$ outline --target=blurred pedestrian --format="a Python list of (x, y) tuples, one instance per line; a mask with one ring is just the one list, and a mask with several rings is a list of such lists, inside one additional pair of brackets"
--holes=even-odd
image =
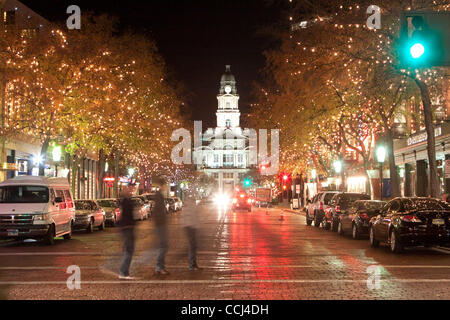
[(124, 244), (124, 254), (120, 269), (119, 279), (132, 280), (136, 278), (130, 276), (130, 272), (129, 271), (135, 248), (135, 222), (133, 214), (134, 206), (132, 201), (131, 196), (135, 193), (136, 189), (134, 185), (129, 185), (122, 189), (120, 196), (121, 218), (119, 221), (119, 225), (123, 236)]
[(183, 203), (182, 223), (189, 242), (189, 270), (199, 270), (197, 262), (197, 233), (199, 221), (198, 218), (198, 212), (197, 203), (195, 198), (192, 194), (188, 194)]
[(156, 270), (156, 274), (163, 275), (167, 275), (170, 273), (166, 270), (165, 263), (165, 257), (168, 250), (169, 243), (168, 236), (167, 213), (167, 209), (165, 203), (165, 199), (163, 194), (161, 190), (166, 190), (164, 185), (156, 192), (155, 201), (155, 205), (154, 210), (152, 216), (155, 226), (155, 230), (158, 238), (159, 246), (159, 250), (157, 259)]

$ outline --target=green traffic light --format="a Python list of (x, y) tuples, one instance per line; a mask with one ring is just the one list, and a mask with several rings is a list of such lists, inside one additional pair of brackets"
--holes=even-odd
[(410, 53), (412, 57), (412, 58), (417, 59), (421, 57), (424, 54), (425, 50), (424, 46), (420, 43), (416, 43), (410, 47)]
[(251, 185), (251, 181), (249, 179), (245, 179), (244, 181), (244, 185), (246, 186), (250, 186)]

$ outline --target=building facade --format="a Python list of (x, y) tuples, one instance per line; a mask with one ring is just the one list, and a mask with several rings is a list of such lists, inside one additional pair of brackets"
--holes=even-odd
[[(422, 123), (409, 123), (412, 121), (407, 121), (407, 125), (411, 128), (411, 135), (394, 141), (394, 146), (395, 162), (399, 169), (401, 194), (404, 196), (427, 196), (430, 194), (429, 177), (429, 164), (427, 150), (427, 134)], [(432, 106), (434, 111), (435, 125), (435, 146), (437, 165), (437, 171), (441, 189), (441, 194), (446, 195), (450, 194), (450, 79), (444, 79), (442, 86), (442, 94), (432, 100)], [(413, 100), (409, 111), (418, 114), (422, 117), (422, 109), (420, 104)]]
[(201, 170), (216, 180), (218, 192), (231, 192), (248, 173), (250, 167), (248, 138), (244, 135), (245, 129), (240, 128), (240, 113), (238, 104), (239, 98), (237, 91), (236, 81), (234, 76), (231, 72), (230, 66), (227, 64), (225, 72), (221, 77), (219, 93), (217, 97), (218, 103), (218, 108), (216, 113), (217, 121), (217, 128), (208, 128), (202, 136), (202, 145), (194, 149), (193, 156), (193, 160), (197, 167), (197, 170)]

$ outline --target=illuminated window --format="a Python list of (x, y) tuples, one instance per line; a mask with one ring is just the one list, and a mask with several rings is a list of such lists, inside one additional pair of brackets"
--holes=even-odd
[(15, 11), (13, 10), (9, 11), (5, 11), (4, 14), (4, 23), (7, 25), (14, 25), (15, 23)]
[(232, 179), (234, 178), (234, 174), (232, 173), (223, 173), (223, 178), (226, 179)]

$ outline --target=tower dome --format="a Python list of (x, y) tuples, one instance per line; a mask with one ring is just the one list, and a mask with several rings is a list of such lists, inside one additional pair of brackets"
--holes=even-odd
[(220, 83), (220, 94), (225, 94), (229, 93), (231, 94), (235, 94), (237, 93), (236, 86), (236, 81), (234, 76), (231, 72), (231, 67), (230, 65), (226, 65), (226, 69), (224, 74), (222, 75)]

